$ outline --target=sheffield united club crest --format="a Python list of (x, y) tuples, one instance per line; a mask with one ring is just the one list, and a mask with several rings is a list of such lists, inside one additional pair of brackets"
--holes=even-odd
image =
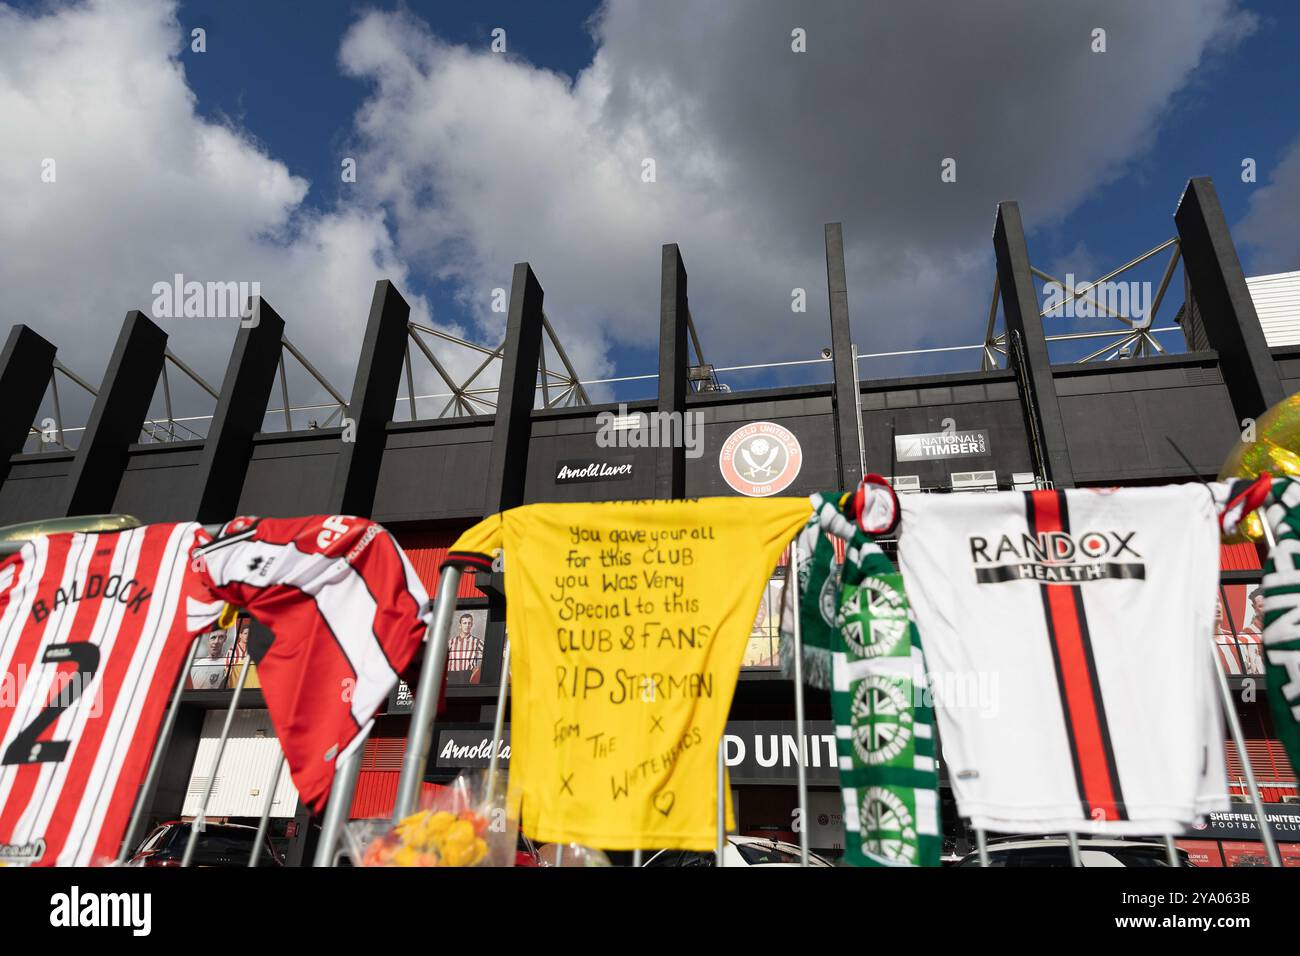
[(741, 494), (752, 497), (764, 497), (778, 494), (787, 488), (799, 474), (802, 464), (802, 451), (797, 438), (786, 428), (771, 422), (757, 422), (742, 426), (734, 431), (723, 444), (719, 458), (719, 468), (729, 486)]

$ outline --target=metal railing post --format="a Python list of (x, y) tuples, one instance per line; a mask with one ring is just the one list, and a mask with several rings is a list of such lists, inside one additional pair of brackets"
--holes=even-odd
[(508, 638), (504, 645), (500, 683), (498, 691), (496, 710), (494, 716), (493, 739), (487, 783), (487, 794), (489, 799), (494, 799), (500, 759), (500, 750), (504, 729), (505, 711), (510, 663), (511, 647)]
[(230, 701), (205, 790), (196, 815), (191, 824), (189, 837), (181, 864), (183, 868), (191, 865), (197, 845), (199, 834), (205, 823), (206, 811), (215, 785), (215, 781), (229, 736), (234, 717), (247, 676), (251, 655), (246, 653), (239, 673), (239, 677)]
[[(806, 767), (808, 754), (805, 735), (804, 696), (800, 615), (796, 605), (792, 629), (793, 638), (794, 684), (796, 735), (798, 740), (797, 795), (800, 817), (799, 841), (800, 845), (800, 866), (809, 866), (810, 844), (807, 775)], [(787, 586), (794, 586), (794, 594), (798, 595), (799, 565), (799, 550), (797, 544), (790, 548), (789, 572), (791, 579)]]
[(365, 743), (369, 736), (370, 725), (355, 739), (347, 752), (338, 759), (326, 809), (321, 826), (321, 832), (313, 866), (325, 868), (334, 867), (337, 861), (336, 851), (340, 836), (349, 816), (355, 793), (355, 789), (360, 770)]
[(257, 833), (248, 864), (248, 868), (256, 868), (259, 863), (260, 852), (269, 830), (269, 821), (276, 791), (285, 761), (282, 748), (278, 755), (261, 816)]
[(726, 822), (725, 811), (726, 807), (725, 800), (725, 747), (726, 735), (725, 726), (718, 745), (717, 766), (717, 836), (715, 854), (715, 865), (720, 868), (725, 866)]
[(191, 662), (199, 647), (200, 638), (196, 637), (190, 646), (189, 654), (184, 658), (178, 679), (143, 782), (137, 795), (135, 805), (117, 857), (117, 864), (125, 862), (139, 838), (138, 829), (149, 804), (152, 800), (153, 790), (160, 772), (163, 758), (170, 744)]
[(459, 568), (449, 565), (442, 570), (435, 600), (432, 619), (426, 632), (425, 651), (410, 724), (410, 733), (403, 761), (393, 819), (397, 821), (413, 812), (425, 771), (432, 732), (445, 673), (451, 619), (462, 572)]

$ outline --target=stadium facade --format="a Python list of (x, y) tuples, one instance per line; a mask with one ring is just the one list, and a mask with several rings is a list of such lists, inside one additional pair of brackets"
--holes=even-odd
[[(826, 226), (829, 383), (744, 391), (722, 390), (694, 340), (686, 268), (677, 245), (663, 246), (657, 397), (616, 406), (590, 404), (570, 367), (541, 369), (550, 330), (541, 282), (526, 263), (515, 266), (504, 345), (483, 359), (501, 364), (490, 402), (465, 384), (453, 383), (454, 417), (395, 421), (414, 341), (407, 304), (391, 282), (377, 284), (354, 379), (336, 424), (263, 432), (285, 354), (284, 323), (268, 302), (257, 301), (258, 323), (239, 331), (204, 439), (158, 441), (146, 418), (169, 356), (166, 334), (141, 311), (128, 314), (75, 451), (54, 442), (32, 451), (33, 424), (56, 368), (56, 347), (25, 326), (14, 326), (0, 358), (0, 389), (7, 415), (0, 433), (0, 525), (64, 516), (125, 512), (147, 522), (326, 513), (369, 515), (394, 530), (432, 590), (440, 557), (458, 532), (486, 514), (526, 503), (769, 493), (798, 495), (855, 484), (862, 469), (895, 472), (901, 487), (927, 493), (1021, 487), (1149, 484), (1212, 478), (1247, 421), (1300, 387), (1300, 347), (1269, 347), (1213, 186), (1208, 179), (1192, 179), (1173, 216), (1188, 296), (1179, 317), (1188, 351), (1165, 355), (1142, 346), (1108, 361), (1054, 363), (1017, 204), (999, 204), (994, 228), (995, 296), (981, 370), (887, 379), (861, 377), (855, 358), (840, 226)], [(739, 821), (743, 833), (789, 833), (795, 799), (786, 743), (793, 729), (792, 689), (776, 667), (776, 569), (731, 711)], [(447, 709), (436, 731), (428, 778), (445, 781), (463, 767), (484, 763), (501, 674), (504, 610), (499, 580), (483, 574), (461, 587), (472, 648), (451, 672)], [(187, 691), (151, 810), (155, 821), (190, 813), (215, 722), (234, 695), (233, 676), (216, 689)], [(254, 678), (239, 699), (249, 745), (233, 749), (219, 775), (214, 814), (240, 820), (257, 815), (264, 790), (266, 724)], [(1259, 689), (1239, 703), (1257, 779), (1272, 805), (1295, 800), (1295, 777), (1270, 729), (1263, 678), (1236, 644), (1235, 686)], [(353, 812), (361, 817), (390, 807), (405, 736), (405, 701), (396, 694), (368, 742)], [(693, 414), (702, 425), (702, 455), (691, 457), (684, 448), (596, 441), (615, 411), (630, 429), (648, 413)], [(1244, 595), (1261, 574), (1258, 548), (1224, 546), (1223, 590), (1240, 631), (1250, 610)], [(829, 848), (838, 795), (829, 758), (812, 772), (814, 847)], [(289, 795), (274, 813), (293, 860), (301, 859), (309, 822)], [(810, 691), (807, 710), (813, 735), (829, 733), (829, 701)], [(951, 838), (963, 845), (950, 801), (944, 804)], [(1241, 765), (1229, 746), (1236, 793)], [(748, 479), (731, 465), (747, 461)]]

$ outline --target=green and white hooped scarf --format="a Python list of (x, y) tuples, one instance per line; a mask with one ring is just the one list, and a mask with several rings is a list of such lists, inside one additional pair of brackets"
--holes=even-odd
[(853, 526), (832, 504), (837, 497), (827, 493), (812, 496), (826, 505), (814, 514), (795, 540), (794, 546), (798, 554), (798, 581), (788, 577), (783, 593), (779, 649), (782, 673), (785, 678), (794, 680), (793, 622), (797, 602), (801, 631), (803, 678), (807, 685), (825, 690), (832, 689), (831, 656), (835, 646), (841, 567), (835, 560), (835, 547), (824, 531), (823, 520), (829, 525), (825, 530), (847, 539), (852, 536)]
[[(938, 866), (941, 847), (933, 709), (924, 699), (925, 669), (919, 636), (900, 575), (869, 534), (840, 513), (837, 498), (814, 494), (813, 501), (819, 526), (849, 540), (839, 591), (835, 625), (831, 632), (832, 703), (845, 814), (846, 864), (857, 866)], [(896, 524), (897, 504), (892, 491), (880, 478), (876, 485), (866, 478), (855, 499), (855, 513), (866, 516), (862, 522), (876, 533), (886, 533)], [(801, 629), (807, 634), (809, 624), (808, 602), (802, 602)]]
[(1273, 532), (1275, 543), (1266, 560), (1262, 584), (1264, 599), (1264, 619), (1263, 640), (1267, 670), (1268, 693), (1276, 729), (1293, 766), (1300, 766), (1300, 483), (1290, 478), (1277, 478), (1270, 484), (1264, 516)]
[(840, 649), (833, 654), (832, 709), (835, 721), (842, 790), (845, 802), (846, 860), (850, 865), (937, 865), (941, 849), (933, 711), (924, 701), (925, 668), (919, 636), (899, 573), (870, 537), (859, 530), (846, 553), (839, 610)]

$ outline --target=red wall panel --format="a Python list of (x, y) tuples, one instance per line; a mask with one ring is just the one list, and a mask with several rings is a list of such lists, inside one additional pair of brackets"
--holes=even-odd
[[(395, 536), (408, 557), (431, 598), (435, 597), (441, 566), (451, 545), (459, 535), (460, 531), (433, 531), (429, 532), (396, 532)], [(480, 598), (486, 596), (474, 585), (474, 572), (462, 574), (457, 597), (466, 598)]]

